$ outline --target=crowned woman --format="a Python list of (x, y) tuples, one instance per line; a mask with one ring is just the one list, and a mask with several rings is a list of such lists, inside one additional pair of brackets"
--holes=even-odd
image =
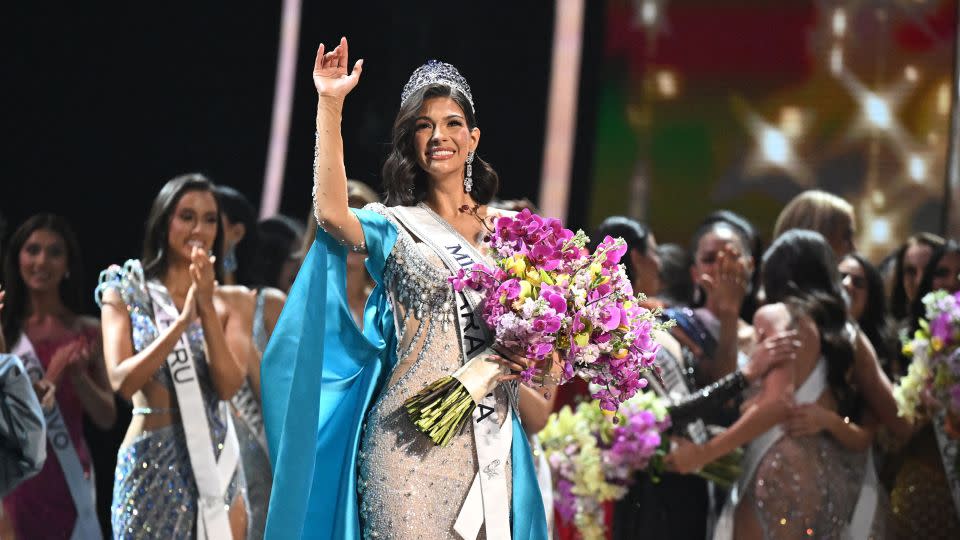
[[(517, 355), (491, 353), (492, 338), (475, 311), (479, 303), (469, 290), (455, 293), (447, 278), (462, 268), (484, 259), (477, 246), (494, 211), (486, 206), (497, 190), (498, 174), (476, 154), (480, 136), (473, 99), (467, 81), (450, 65), (432, 60), (415, 71), (403, 89), (400, 109), (394, 124), (391, 151), (382, 171), (387, 205), (373, 204), (361, 210), (349, 209), (340, 123), (344, 98), (357, 85), (363, 67), (360, 59), (348, 74), (348, 46), (345, 37), (333, 51), (318, 50), (313, 76), (318, 95), (314, 204), (319, 230), (297, 278), (263, 359), (262, 386), (265, 423), (275, 472), (266, 538), (484, 538), (547, 539), (545, 517), (530, 451), (521, 423), (523, 405), (514, 379), (529, 361)], [(493, 364), (497, 376), (478, 386), (464, 383), (477, 403), (467, 426), (443, 446), (435, 445), (408, 417), (403, 403), (437, 379)], [(377, 285), (367, 301), (362, 324), (356, 324), (346, 301), (346, 258), (349, 251), (367, 254), (366, 267)]]

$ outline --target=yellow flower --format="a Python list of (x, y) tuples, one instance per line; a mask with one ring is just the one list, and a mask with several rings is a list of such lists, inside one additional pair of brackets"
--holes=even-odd
[(528, 268), (525, 273), (525, 280), (534, 285), (540, 285), (542, 278), (542, 274), (534, 268)]
[(526, 269), (526, 264), (523, 255), (517, 254), (504, 260), (505, 270), (517, 277), (523, 277)]
[(943, 347), (943, 341), (938, 337), (932, 337), (930, 341), (931, 345), (931, 349), (935, 352), (940, 352)]
[(913, 342), (908, 342), (903, 345), (902, 349), (902, 353), (906, 356), (912, 356), (914, 351)]
[(575, 343), (580, 347), (586, 346), (589, 342), (590, 335), (589, 332), (582, 332), (575, 335), (574, 338)]
[(591, 275), (591, 279), (595, 279), (597, 275), (602, 272), (602, 266), (597, 262), (593, 262), (595, 263), (590, 264), (589, 269)]
[(628, 354), (629, 352), (627, 349), (623, 348), (614, 352), (612, 355), (614, 358), (621, 359), (625, 358)]
[(520, 293), (519, 298), (521, 299), (530, 297), (532, 293), (533, 289), (533, 285), (529, 281), (525, 280), (521, 280), (519, 283), (520, 287)]

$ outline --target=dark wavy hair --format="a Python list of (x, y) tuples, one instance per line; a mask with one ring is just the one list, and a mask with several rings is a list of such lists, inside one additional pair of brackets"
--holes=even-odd
[(660, 277), (661, 283), (661, 290), (658, 297), (671, 306), (686, 306), (692, 303), (694, 285), (690, 274), (691, 258), (689, 253), (682, 245), (672, 243), (658, 245), (658, 253), (661, 263)]
[(5, 339), (8, 345), (12, 347), (23, 329), (23, 322), (27, 314), (28, 292), (19, 268), (19, 258), (20, 252), (32, 233), (38, 230), (45, 230), (53, 232), (61, 237), (65, 246), (67, 262), (67, 272), (59, 285), (59, 296), (64, 305), (74, 313), (81, 312), (81, 285), (83, 281), (82, 270), (83, 266), (79, 244), (73, 229), (65, 219), (54, 214), (42, 213), (29, 218), (12, 234), (4, 261), (4, 287), (6, 291), (5, 306), (0, 315)]
[[(174, 177), (164, 185), (154, 200), (146, 223), (142, 259), (142, 265), (145, 277), (159, 279), (165, 274), (168, 264), (167, 250), (169, 226), (174, 210), (184, 194), (193, 191), (210, 192), (217, 200), (213, 183), (201, 173), (190, 173)], [(212, 251), (217, 256), (214, 268), (216, 279), (223, 282), (222, 256), (223, 236), (219, 201), (217, 207), (217, 230)]]
[(767, 301), (771, 303), (783, 302), (794, 317), (808, 316), (815, 322), (819, 331), (821, 351), (828, 363), (828, 381), (838, 403), (840, 415), (857, 418), (860, 408), (859, 394), (853, 386), (851, 374), (854, 357), (853, 343), (847, 330), (848, 315), (834, 253), (831, 247), (820, 233), (801, 229), (790, 229), (779, 236), (765, 253), (762, 260), (762, 279)]
[(859, 326), (873, 346), (884, 369), (889, 376), (893, 376), (892, 362), (897, 358), (898, 350), (895, 331), (888, 315), (882, 277), (878, 269), (868, 260), (860, 254), (852, 253), (844, 257), (853, 260), (863, 269), (866, 285), (866, 303), (863, 313), (857, 322)]
[[(650, 230), (644, 225), (633, 219), (622, 216), (613, 216), (605, 219), (598, 227), (591, 240), (591, 250), (595, 249), (597, 244), (602, 241), (605, 236), (620, 237), (625, 241), (629, 249), (635, 249), (642, 255), (646, 255), (649, 248), (649, 238)], [(636, 274), (636, 270), (629, 255), (625, 255), (621, 260), (628, 280), (633, 284)]]
[[(414, 205), (425, 198), (428, 187), (428, 177), (426, 172), (420, 167), (414, 142), (416, 120), (424, 103), (429, 99), (437, 97), (450, 97), (462, 108), (469, 129), (477, 128), (477, 120), (471, 104), (460, 91), (441, 84), (431, 84), (419, 89), (409, 96), (400, 109), (393, 125), (391, 150), (383, 166), (382, 173), (385, 192), (385, 205), (390, 206), (407, 206)], [(470, 194), (478, 204), (488, 204), (496, 195), (499, 185), (499, 177), (490, 164), (479, 157), (476, 153), (472, 165), (473, 188)]]
[(222, 215), (226, 217), (231, 223), (243, 223), (245, 230), (243, 238), (233, 247), (237, 261), (236, 279), (239, 284), (254, 288), (262, 285), (262, 280), (257, 272), (256, 263), (259, 246), (259, 235), (256, 212), (253, 206), (241, 192), (229, 186), (217, 185), (214, 189)]
[[(903, 284), (904, 272), (904, 260), (906, 252), (910, 247), (917, 245), (924, 245), (931, 248), (934, 255), (945, 247), (945, 239), (932, 233), (922, 232), (910, 236), (907, 240), (896, 252), (893, 287), (890, 300), (890, 313), (895, 320), (902, 320), (911, 315), (911, 306), (906, 294)], [(917, 269), (922, 272), (925, 269)]]

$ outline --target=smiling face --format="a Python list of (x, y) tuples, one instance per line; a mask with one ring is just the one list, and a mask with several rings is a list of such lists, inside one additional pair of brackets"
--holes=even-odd
[(450, 178), (463, 179), (466, 159), (470, 151), (475, 151), (479, 140), (480, 132), (478, 128), (469, 129), (462, 107), (450, 97), (434, 97), (426, 99), (414, 123), (414, 146), (417, 153), (418, 165), (432, 178), (439, 181)]
[(37, 229), (29, 235), (19, 253), (19, 266), (20, 274), (27, 289), (32, 292), (44, 292), (52, 290), (57, 290), (68, 269), (67, 249), (64, 239), (57, 233), (48, 229)]
[(851, 257), (846, 257), (838, 264), (838, 269), (842, 279), (842, 284), (850, 300), (849, 311), (850, 317), (858, 321), (863, 315), (866, 308), (868, 291), (867, 289), (868, 285), (865, 271), (858, 261)]
[(190, 261), (193, 246), (201, 248), (204, 252), (208, 252), (213, 248), (219, 224), (217, 203), (213, 193), (208, 191), (193, 190), (185, 192), (177, 203), (170, 217), (167, 240), (168, 250), (171, 256), (182, 261)]

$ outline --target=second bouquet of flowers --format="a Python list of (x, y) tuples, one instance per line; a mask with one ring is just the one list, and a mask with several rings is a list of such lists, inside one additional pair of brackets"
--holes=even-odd
[(928, 294), (921, 300), (926, 309), (925, 318), (919, 320), (919, 328), (913, 335), (904, 339), (904, 353), (913, 358), (907, 373), (894, 389), (894, 396), (897, 401), (899, 414), (913, 421), (936, 411), (929, 408), (945, 410), (947, 424), (953, 437), (960, 437), (960, 347), (960, 292), (953, 294), (940, 290)]
[[(469, 287), (482, 295), (480, 314), (494, 337), (494, 349), (516, 353), (534, 361), (520, 376), (524, 383), (533, 385), (551, 372), (552, 362), (559, 361), (559, 385), (579, 376), (594, 386), (592, 397), (598, 401), (599, 407), (611, 417), (619, 406), (647, 385), (644, 373), (651, 370), (659, 346), (652, 337), (652, 332), (663, 327), (655, 313), (641, 306), (620, 263), (628, 248), (623, 240), (605, 237), (591, 253), (586, 234), (565, 229), (557, 219), (543, 218), (525, 210), (513, 216), (497, 218), (485, 243), (495, 265), (476, 264), (449, 278), (456, 292)], [(464, 424), (480, 399), (496, 384), (497, 369), (485, 369), (486, 360), (477, 356), (456, 373), (434, 382), (404, 404), (414, 424), (437, 444), (445, 445)]]

